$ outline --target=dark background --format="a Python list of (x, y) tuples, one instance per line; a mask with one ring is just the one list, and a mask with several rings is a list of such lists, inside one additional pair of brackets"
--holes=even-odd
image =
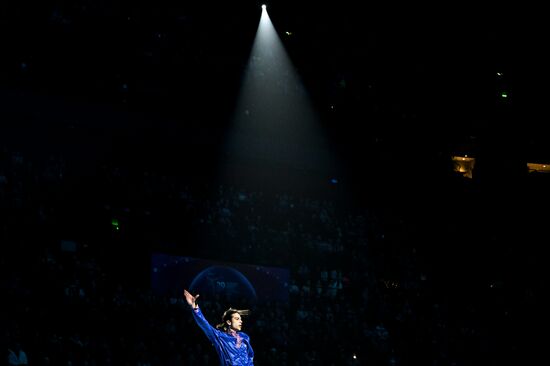
[[(222, 150), (261, 13), (259, 2), (194, 3), (163, 1), (78, 1), (7, 1), (0, 4), (0, 117), (2, 282), (10, 308), (2, 320), (4, 350), (18, 340), (35, 364), (68, 362), (83, 364), (85, 359), (108, 365), (105, 348), (119, 364), (142, 343), (152, 364), (170, 364), (168, 354), (203, 355), (213, 350), (185, 330), (194, 326), (181, 308), (167, 306), (169, 299), (148, 299), (150, 254), (155, 251), (220, 260), (291, 268), (291, 276), (299, 288), (288, 306), (273, 303), (256, 311), (264, 322), (252, 336), (264, 364), (281, 364), (281, 350), (288, 349), (287, 364), (377, 364), (400, 363), (497, 364), (534, 358), (542, 342), (534, 333), (544, 317), (541, 299), (546, 289), (544, 247), (548, 240), (548, 176), (527, 173), (527, 162), (550, 163), (550, 146), (544, 132), (548, 119), (547, 28), (538, 9), (525, 7), (484, 9), (466, 4), (440, 6), (269, 1), (269, 15), (320, 116), (319, 127), (326, 132), (339, 165), (336, 171), (305, 170), (288, 162), (237, 160)], [(324, 267), (341, 271), (349, 286), (319, 299), (303, 294), (308, 280), (313, 288)], [(451, 155), (476, 157), (473, 180), (454, 174)], [(204, 299), (206, 313), (213, 322), (224, 309), (223, 299)], [(375, 342), (370, 329), (380, 325), (390, 329), (390, 343)], [(72, 343), (54, 342), (60, 334), (71, 340), (76, 334), (89, 340), (87, 346), (74, 351)], [(321, 242), (344, 242), (341, 253), (323, 252)], [(79, 244), (74, 254), (60, 250), (59, 241), (70, 239)], [(395, 320), (406, 304), (411, 307), (414, 321)], [(183, 364), (215, 364), (215, 353), (210, 360), (188, 358)], [(87, 293), (79, 300), (66, 294), (80, 287)], [(335, 319), (325, 322), (326, 308), (334, 308)], [(297, 318), (299, 309), (309, 312), (311, 321)], [(171, 315), (178, 325), (172, 333), (169, 326)], [(352, 353), (369, 356), (349, 361)], [(121, 224), (118, 230), (111, 224), (114, 217)], [(320, 219), (323, 208), (331, 219)], [(364, 218), (368, 229), (357, 229)], [(247, 197), (239, 204), (239, 191)]]

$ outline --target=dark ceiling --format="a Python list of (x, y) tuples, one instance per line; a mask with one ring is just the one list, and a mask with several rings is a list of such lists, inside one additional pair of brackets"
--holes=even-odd
[[(359, 143), (370, 136), (372, 140), (395, 139), (397, 145), (411, 137), (441, 141), (450, 150), (496, 136), (505, 144), (511, 138), (521, 138), (520, 149), (532, 146), (533, 151), (543, 151), (544, 142), (536, 131), (547, 117), (544, 105), (547, 97), (542, 27), (536, 22), (523, 22), (507, 14), (468, 8), (431, 8), (414, 5), (358, 5), (351, 2), (321, 3), (309, 1), (270, 1), (267, 8), (281, 40), (323, 117), (323, 123), (341, 146), (347, 141)], [(41, 97), (69, 98), (74, 104), (111, 105), (151, 119), (185, 119), (184, 126), (223, 130), (231, 113), (255, 35), (261, 11), (259, 1), (243, 1), (222, 3), (159, 1), (78, 1), (7, 2), (0, 8), (2, 53), (0, 60), (0, 86), (6, 94), (20, 93)]]

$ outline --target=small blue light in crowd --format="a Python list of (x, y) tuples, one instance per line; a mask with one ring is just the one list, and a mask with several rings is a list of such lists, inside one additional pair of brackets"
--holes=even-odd
[(339, 181), (335, 178), (333, 178), (329, 181), (333, 184), (337, 184), (338, 182)]

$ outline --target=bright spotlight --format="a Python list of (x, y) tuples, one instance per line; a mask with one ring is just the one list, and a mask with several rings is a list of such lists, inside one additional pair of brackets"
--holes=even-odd
[(266, 10), (266, 5), (264, 4), (260, 6), (263, 8), (261, 9)]

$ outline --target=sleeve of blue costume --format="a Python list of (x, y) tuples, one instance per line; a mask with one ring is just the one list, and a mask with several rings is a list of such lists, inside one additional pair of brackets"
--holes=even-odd
[(220, 332), (210, 325), (202, 313), (199, 307), (193, 310), (194, 318), (199, 327), (203, 330), (207, 337), (214, 345), (217, 350), (219, 349), (219, 341), (218, 337), (216, 333)]
[(206, 319), (199, 308), (192, 310), (196, 322), (203, 331), (214, 347), (216, 352), (220, 358), (221, 365), (232, 364), (227, 361), (231, 360), (231, 356), (228, 354), (227, 349), (223, 341), (223, 337), (222, 332), (211, 326)]

